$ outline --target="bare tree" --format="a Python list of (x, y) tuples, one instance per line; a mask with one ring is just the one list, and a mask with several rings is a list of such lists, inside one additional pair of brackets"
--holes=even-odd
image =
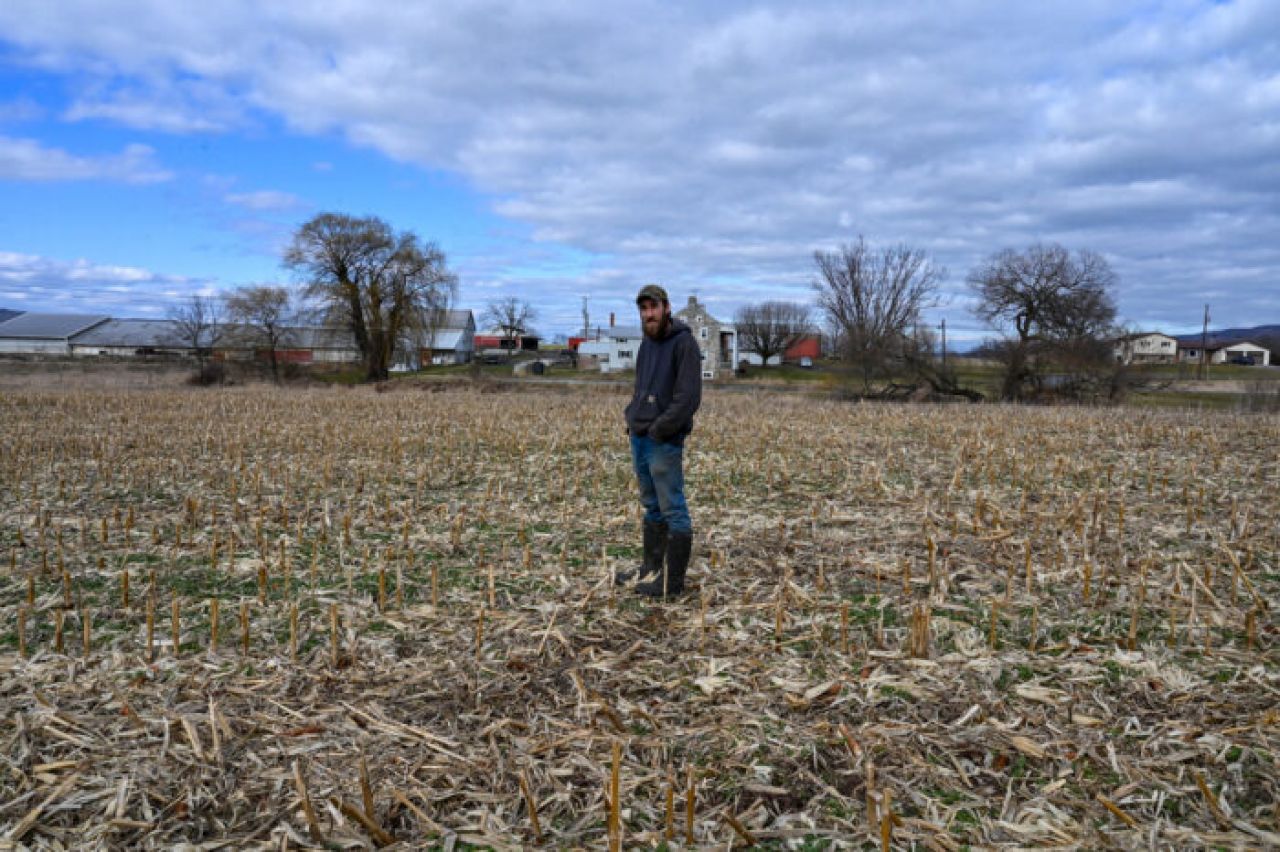
[(1002, 397), (1012, 400), (1023, 399), (1042, 390), (1044, 368), (1056, 359), (1064, 363), (1079, 366), (1082, 358), (1109, 357), (1108, 349), (1095, 345), (1099, 339), (1109, 335), (1117, 312), (1111, 291), (1118, 279), (1102, 255), (1083, 249), (1073, 254), (1058, 244), (1036, 244), (1021, 253), (1008, 248), (991, 256), (970, 273), (967, 280), (977, 299), (975, 315), (1006, 335), (1006, 345), (1002, 348), (1004, 367)]
[(365, 362), (367, 380), (385, 380), (396, 351), (451, 303), (456, 294), (457, 279), (448, 269), (444, 253), (432, 242), (422, 242), (413, 232), (395, 232), (381, 218), (322, 213), (300, 226), (284, 256), (284, 265), (306, 280), (304, 295), (318, 304), (326, 321), (350, 329)]
[(217, 298), (193, 294), (184, 301), (171, 308), (167, 315), (174, 325), (173, 337), (176, 343), (191, 349), (196, 360), (199, 380), (207, 380), (206, 369), (207, 359), (212, 356), (214, 350), (225, 334), (224, 310)]
[(936, 303), (937, 290), (946, 273), (922, 250), (903, 245), (874, 250), (860, 236), (856, 243), (843, 245), (838, 252), (814, 252), (818, 275), (814, 283), (819, 306), (824, 313), (844, 357), (862, 372), (863, 393), (870, 393), (872, 378), (885, 373), (891, 360), (900, 358), (903, 346), (924, 309)]
[(267, 285), (254, 285), (238, 288), (227, 300), (227, 308), (231, 321), (236, 324), (235, 334), (245, 342), (266, 349), (274, 382), (279, 382), (278, 350), (285, 344), (290, 334), (289, 326), (293, 319), (292, 295), (287, 288)]
[(536, 317), (536, 311), (529, 303), (513, 296), (506, 296), (489, 302), (482, 316), (482, 321), (500, 332), (503, 340), (503, 347), (507, 352), (508, 361), (520, 347), (520, 338), (531, 332), (530, 324)]
[(772, 357), (783, 354), (797, 341), (812, 331), (809, 307), (800, 303), (781, 301), (767, 301), (759, 304), (742, 306), (736, 313), (734, 323), (741, 349), (758, 354), (766, 367)]

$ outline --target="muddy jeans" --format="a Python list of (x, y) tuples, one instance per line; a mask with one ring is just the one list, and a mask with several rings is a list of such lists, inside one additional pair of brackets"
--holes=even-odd
[(653, 523), (665, 523), (672, 533), (691, 533), (691, 522), (683, 490), (683, 444), (660, 442), (648, 436), (632, 436), (630, 440), (634, 470), (639, 484), (641, 501), (646, 510), (645, 521)]

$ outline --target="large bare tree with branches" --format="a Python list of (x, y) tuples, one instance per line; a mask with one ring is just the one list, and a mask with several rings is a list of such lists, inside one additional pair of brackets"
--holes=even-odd
[(814, 258), (818, 274), (814, 284), (819, 306), (824, 313), (844, 358), (862, 373), (863, 393), (870, 393), (873, 378), (885, 374), (891, 361), (900, 360), (904, 344), (911, 343), (911, 330), (918, 324), (922, 311), (936, 303), (938, 288), (946, 273), (923, 250), (900, 244), (875, 250), (861, 236), (856, 243), (842, 245), (837, 252), (815, 252)]
[(227, 299), (227, 310), (234, 327), (234, 333), (246, 343), (267, 350), (273, 381), (279, 383), (278, 350), (286, 345), (293, 319), (293, 302), (291, 292), (285, 287), (266, 285), (251, 285), (238, 288)]
[(1081, 360), (1096, 363), (1109, 357), (1109, 348), (1098, 344), (1112, 332), (1117, 309), (1111, 292), (1118, 279), (1103, 255), (1087, 250), (1069, 251), (1059, 244), (1035, 244), (1020, 252), (1007, 248), (991, 256), (970, 272), (967, 280), (977, 300), (973, 313), (1005, 336), (1000, 348), (1005, 369), (1001, 396), (1011, 400), (1024, 399), (1041, 391), (1044, 367), (1057, 361), (1064, 367), (1080, 368)]
[(318, 304), (326, 321), (350, 329), (364, 360), (368, 381), (386, 379), (397, 349), (415, 338), (456, 297), (457, 279), (448, 269), (444, 254), (434, 242), (424, 242), (411, 232), (395, 232), (383, 219), (324, 212), (300, 226), (285, 254), (283, 263), (305, 281), (304, 296)]
[(783, 301), (766, 301), (759, 304), (745, 305), (736, 312), (734, 323), (741, 350), (756, 353), (762, 360), (762, 364), (767, 366), (771, 358), (785, 353), (793, 344), (806, 335), (812, 333), (809, 307), (799, 303)]

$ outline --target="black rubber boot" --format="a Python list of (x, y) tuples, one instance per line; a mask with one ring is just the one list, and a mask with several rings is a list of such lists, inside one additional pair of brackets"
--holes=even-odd
[(661, 574), (663, 562), (667, 547), (668, 529), (666, 523), (645, 521), (643, 527), (644, 552), (642, 565), (637, 568), (619, 570), (615, 574), (615, 585), (622, 586), (638, 578), (643, 582)]
[(639, 593), (652, 598), (673, 598), (684, 592), (684, 582), (692, 548), (692, 533), (671, 533), (668, 538), (665, 570), (650, 581), (638, 583), (635, 590)]

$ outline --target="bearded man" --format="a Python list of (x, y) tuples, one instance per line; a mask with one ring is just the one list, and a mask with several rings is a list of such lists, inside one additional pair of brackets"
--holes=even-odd
[(636, 299), (644, 334), (637, 356), (634, 393), (624, 413), (629, 433), (633, 464), (645, 513), (643, 521), (644, 562), (640, 569), (619, 571), (614, 580), (621, 586), (635, 579), (637, 593), (662, 600), (682, 594), (692, 547), (692, 525), (683, 490), (683, 449), (701, 400), (702, 355), (688, 325), (673, 317), (666, 291), (657, 284), (643, 286)]

